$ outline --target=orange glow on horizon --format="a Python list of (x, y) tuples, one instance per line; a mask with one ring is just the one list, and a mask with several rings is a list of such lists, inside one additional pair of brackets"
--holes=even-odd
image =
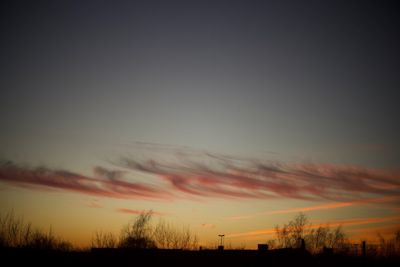
[[(337, 220), (331, 223), (324, 223), (307, 225), (306, 228), (309, 229), (316, 229), (320, 227), (331, 227), (346, 226), (361, 225), (365, 225), (379, 223), (394, 221), (400, 222), (400, 216), (389, 216), (385, 217), (361, 218)], [(227, 237), (231, 237), (231, 238), (251, 236), (262, 235), (270, 235), (275, 234), (276, 231), (275, 228), (268, 228), (264, 229), (260, 229), (258, 230), (239, 233), (228, 234)], [(365, 230), (368, 228), (364, 228), (359, 230), (361, 233), (363, 229), (365, 233), (366, 232), (371, 232)], [(377, 227), (373, 227), (373, 229), (380, 229), (382, 228)], [(384, 226), (381, 225), (383, 230)], [(398, 223), (393, 225), (399, 225)], [(349, 231), (352, 232), (354, 231)]]

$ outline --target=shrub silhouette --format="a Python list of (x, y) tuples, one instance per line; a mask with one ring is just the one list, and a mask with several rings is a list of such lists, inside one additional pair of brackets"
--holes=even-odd
[(92, 243), (91, 243), (93, 248), (116, 248), (118, 244), (118, 241), (114, 234), (110, 232), (97, 231), (94, 233), (94, 237), (92, 239)]
[(189, 227), (183, 227), (180, 229), (171, 225), (167, 223), (163, 220), (160, 220), (156, 226), (153, 232), (153, 237), (156, 244), (158, 248), (169, 249), (193, 249), (197, 248), (198, 241), (197, 236), (191, 233)]
[(0, 247), (21, 247), (26, 246), (31, 242), (33, 232), (30, 223), (25, 223), (22, 218), (16, 218), (12, 210), (4, 215), (0, 215)]
[(152, 224), (152, 219), (153, 211), (147, 211), (140, 214), (130, 223), (124, 227), (118, 240), (112, 233), (99, 231), (95, 232), (92, 241), (92, 247), (97, 248), (116, 248), (149, 249), (159, 248), (162, 249), (183, 249), (188, 250), (197, 248), (198, 241), (197, 240), (197, 236), (191, 233), (189, 227), (185, 227), (179, 228), (171, 225), (163, 220), (160, 220), (156, 225)]
[(33, 230), (30, 222), (26, 222), (21, 218), (17, 218), (12, 210), (4, 215), (0, 215), (0, 247), (12, 247), (42, 249), (62, 250), (64, 251), (72, 249), (72, 244), (66, 241), (60, 239), (53, 235), (51, 228), (47, 234), (39, 229)]
[(382, 235), (378, 233), (379, 244), (378, 246), (377, 253), (379, 256), (386, 257), (392, 257), (399, 256), (400, 254), (400, 229), (398, 229), (391, 238), (387, 238), (385, 239)]
[(152, 215), (152, 211), (142, 213), (135, 219), (133, 223), (128, 224), (122, 231), (119, 247), (124, 248), (156, 248), (155, 242), (152, 238), (152, 228), (150, 222)]

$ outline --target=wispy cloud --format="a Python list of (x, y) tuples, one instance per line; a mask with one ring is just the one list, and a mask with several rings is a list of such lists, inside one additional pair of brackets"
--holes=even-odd
[(217, 227), (213, 224), (207, 223), (202, 223), (200, 226), (203, 228), (212, 228), (210, 229)]
[(48, 188), (59, 189), (67, 191), (77, 192), (89, 195), (101, 197), (121, 198), (126, 199), (167, 199), (171, 198), (171, 194), (167, 191), (148, 184), (127, 181), (122, 179), (122, 172), (107, 171), (105, 168), (95, 168), (93, 177), (78, 174), (73, 172), (62, 170), (55, 170), (43, 167), (34, 168), (18, 165), (10, 161), (4, 161), (0, 163), (0, 181), (6, 182), (11, 184), (38, 189)]
[(320, 200), (349, 201), (361, 198), (365, 195), (385, 196), (400, 195), (400, 172), (392, 170), (380, 170), (351, 166), (342, 166), (326, 164), (270, 162), (265, 160), (257, 159), (236, 158), (231, 156), (184, 148), (164, 146), (159, 147), (154, 144), (141, 144), (141, 148), (149, 155), (142, 157), (125, 156), (114, 162), (119, 166), (135, 171), (139, 171), (156, 175), (168, 182), (179, 192), (195, 196), (210, 197), (253, 198), (257, 199), (280, 198), (290, 198), (306, 200)]
[(243, 232), (237, 233), (227, 234), (226, 236), (227, 238), (244, 237), (254, 236), (265, 235), (271, 235), (275, 234), (275, 229), (273, 228), (267, 228), (265, 229), (260, 229), (252, 231)]
[(351, 206), (354, 204), (351, 202), (340, 202), (338, 203), (333, 203), (320, 205), (312, 206), (307, 207), (297, 208), (282, 210), (272, 211), (268, 213), (270, 214), (277, 214), (294, 213), (312, 211), (319, 210), (334, 209)]
[(375, 217), (365, 218), (355, 218), (339, 220), (332, 221), (331, 223), (323, 223), (318, 225), (314, 225), (311, 227), (315, 227), (324, 226), (322, 227), (329, 226), (334, 227), (342, 225), (344, 226), (361, 225), (373, 224), (377, 223), (390, 222), (394, 221), (395, 222), (399, 222), (400, 220), (400, 216), (394, 216), (390, 215), (392, 216)]
[(320, 210), (330, 209), (334, 209), (351, 206), (354, 204), (351, 202), (340, 202), (336, 203), (332, 203), (305, 207), (286, 209), (278, 210), (273, 211), (261, 212), (251, 214), (226, 217), (226, 219), (233, 220), (238, 220), (254, 218), (255, 217), (265, 215), (279, 214), (294, 213), (295, 213)]
[[(342, 166), (327, 164), (297, 163), (273, 162), (261, 159), (238, 157), (182, 147), (140, 143), (138, 147), (143, 150), (133, 156), (123, 156), (110, 162), (119, 169), (113, 170), (98, 166), (94, 168), (92, 176), (82, 175), (71, 171), (54, 169), (43, 167), (36, 168), (23, 166), (9, 161), (0, 161), (0, 181), (32, 188), (49, 188), (66, 190), (96, 196), (119, 198), (163, 199), (208, 197), (223, 198), (258, 199), (271, 199), (282, 198), (315, 201), (329, 200), (344, 203), (330, 204), (308, 208), (312, 210), (342, 207), (367, 196), (378, 197), (400, 196), (400, 172), (396, 170), (380, 170), (351, 166)], [(152, 174), (157, 179), (151, 184), (131, 180), (143, 173)], [(135, 172), (131, 177), (127, 178), (127, 172)], [(280, 213), (294, 212), (294, 210), (287, 210)]]
[[(331, 227), (344, 226), (367, 225), (372, 225), (380, 223), (393, 222), (397, 222), (397, 226), (400, 220), (400, 216), (387, 216), (383, 217), (359, 218), (355, 218), (339, 220), (335, 220), (329, 223), (311, 224), (305, 227), (308, 229), (315, 229), (319, 227)], [(232, 238), (241, 237), (257, 236), (268, 235), (272, 235), (276, 233), (275, 228), (266, 228), (264, 229), (259, 229), (251, 231), (236, 233), (227, 234), (226, 237)]]
[(103, 208), (103, 205), (100, 204), (98, 200), (99, 199), (94, 199), (90, 200), (87, 204), (88, 207), (93, 208)]
[(364, 227), (360, 227), (352, 229), (347, 230), (354, 235), (361, 234), (365, 237), (364, 235), (368, 232), (371, 236), (376, 238), (378, 233), (384, 235), (389, 236), (393, 236), (399, 228), (399, 223), (389, 223), (384, 225), (376, 226), (370, 226), (368, 225)]
[[(124, 213), (134, 215), (138, 215), (143, 213), (147, 211), (143, 210), (140, 210), (124, 208), (119, 208), (114, 211), (116, 211), (122, 213)], [(159, 216), (163, 216), (167, 215), (167, 213), (159, 212), (155, 211), (151, 211), (152, 214), (155, 215)]]
[(237, 220), (248, 219), (263, 215), (282, 214), (292, 213), (307, 212), (321, 210), (325, 210), (343, 208), (353, 206), (365, 205), (374, 204), (380, 204), (384, 203), (388, 204), (392, 204), (394, 210), (400, 201), (400, 196), (386, 196), (388, 197), (374, 198), (368, 198), (345, 202), (335, 202), (324, 204), (295, 208), (277, 210), (260, 212), (249, 214), (226, 217), (226, 219), (233, 220)]

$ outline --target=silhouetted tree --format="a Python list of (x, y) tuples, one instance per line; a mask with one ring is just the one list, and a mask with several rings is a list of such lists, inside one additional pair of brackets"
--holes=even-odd
[(171, 249), (192, 249), (197, 248), (198, 241), (197, 240), (197, 236), (192, 234), (189, 227), (182, 227), (182, 229), (179, 229), (168, 224), (163, 220), (160, 220), (156, 226), (153, 233), (154, 240), (156, 243), (158, 248)]
[(319, 226), (319, 227), (315, 229), (311, 229), (309, 234), (308, 234), (306, 239), (307, 249), (314, 253), (319, 252), (322, 248), (327, 246), (327, 238), (330, 230), (329, 227), (327, 227)]
[(333, 229), (328, 226), (320, 226), (315, 228), (310, 224), (308, 218), (303, 213), (299, 213), (290, 221), (282, 226), (275, 226), (276, 240), (270, 240), (269, 243), (271, 248), (299, 248), (301, 244), (301, 239), (305, 240), (306, 249), (313, 253), (321, 252), (324, 247), (343, 251), (349, 247), (349, 243), (343, 230), (340, 225)]
[(289, 223), (285, 224), (281, 227), (277, 226), (275, 228), (277, 239), (276, 246), (282, 248), (296, 248), (300, 247), (300, 241), (305, 238), (306, 234), (306, 227), (308, 223), (308, 219), (303, 213), (299, 213), (299, 214), (295, 216), (293, 220), (289, 221)]
[(133, 223), (128, 224), (122, 231), (120, 240), (119, 247), (124, 248), (155, 248), (156, 244), (152, 238), (152, 228), (150, 222), (152, 215), (152, 211), (142, 213), (135, 219)]
[[(180, 229), (169, 224), (162, 220), (160, 220), (158, 224), (154, 226), (151, 224), (152, 212), (148, 211), (141, 214), (130, 224), (126, 226), (123, 230), (120, 238), (119, 247), (126, 248), (152, 248), (175, 249), (192, 249), (197, 248), (198, 241), (197, 240), (197, 236), (191, 233), (189, 227), (183, 227)], [(97, 236), (101, 244), (104, 245), (106, 237), (104, 236)]]
[(331, 248), (337, 250), (343, 251), (348, 248), (349, 244), (345, 234), (341, 225), (340, 225), (333, 229), (328, 226), (320, 226), (314, 229), (310, 229), (310, 230), (306, 236), (306, 240), (307, 248), (310, 252), (317, 253), (321, 252), (322, 248)]
[(378, 255), (384, 257), (392, 257), (400, 255), (400, 229), (399, 229), (395, 231), (394, 235), (390, 238), (385, 239), (382, 235), (378, 233), (379, 247), (378, 251)]

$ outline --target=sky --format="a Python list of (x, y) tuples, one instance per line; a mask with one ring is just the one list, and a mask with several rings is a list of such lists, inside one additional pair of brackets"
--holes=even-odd
[(177, 225), (188, 225), (199, 237), (201, 244), (211, 246), (218, 242), (218, 234), (226, 234), (226, 243), (251, 248), (273, 237), (273, 226), (284, 224), (299, 212), (304, 212), (313, 224), (342, 225), (352, 239), (373, 238), (377, 232), (389, 234), (400, 227), (400, 134), (399, 113), (400, 59), (399, 10), (394, 1), (150, 1), (1, 1), (0, 6), (0, 214), (11, 211), (43, 229), (51, 227), (57, 234), (81, 246), (89, 245), (94, 231), (104, 230), (116, 233), (140, 211), (154, 210), (154, 220), (162, 219)]

